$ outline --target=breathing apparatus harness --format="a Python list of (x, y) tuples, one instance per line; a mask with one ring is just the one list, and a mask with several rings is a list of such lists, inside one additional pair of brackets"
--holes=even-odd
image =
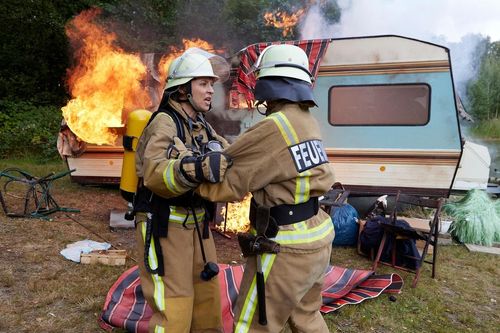
[[(170, 206), (177, 206), (184, 207), (188, 212), (182, 226), (185, 228), (190, 211), (193, 215), (197, 234), (199, 239), (202, 255), (205, 265), (200, 277), (206, 282), (218, 274), (218, 266), (212, 262), (207, 262), (202, 239), (209, 239), (209, 221), (213, 218), (214, 214), (215, 208), (213, 203), (202, 198), (191, 190), (177, 197), (167, 199), (157, 195), (143, 185), (143, 179), (139, 179), (138, 188), (134, 200), (134, 213), (141, 212), (147, 212), (146, 228), (144, 256), (145, 269), (152, 274), (164, 275), (164, 269), (162, 252), (160, 243), (160, 239), (168, 236), (168, 223), (170, 215)], [(198, 115), (198, 119), (206, 130), (208, 142), (202, 144), (203, 136), (192, 137), (193, 122), (189, 117), (187, 123), (193, 144), (193, 149), (196, 154), (204, 154), (211, 150), (217, 141), (212, 130), (208, 125), (203, 116)], [(166, 94), (157, 111), (151, 117), (146, 127), (150, 124), (155, 117), (160, 113), (166, 113), (172, 118), (176, 126), (177, 131), (177, 135), (182, 142), (186, 143), (186, 135), (183, 123), (186, 122), (168, 102), (169, 95)], [(149, 252), (152, 238), (154, 241), (154, 245), (158, 263), (155, 269), (151, 268), (149, 261)], [(194, 208), (203, 207), (205, 211), (205, 216), (202, 236)]]

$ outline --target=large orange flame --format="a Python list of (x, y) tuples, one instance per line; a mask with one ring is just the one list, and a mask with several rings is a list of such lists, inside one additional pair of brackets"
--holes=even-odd
[[(252, 195), (249, 192), (241, 202), (228, 203), (226, 207), (223, 207), (221, 211), (221, 216), (226, 219), (222, 223), (217, 226), (217, 229), (221, 231), (240, 232), (244, 232), (248, 230), (250, 226), (249, 216), (250, 208), (250, 203)], [(226, 212), (226, 208), (227, 206), (227, 214)]]
[(286, 12), (282, 11), (270, 12), (266, 12), (264, 15), (265, 22), (267, 26), (273, 26), (280, 29), (283, 29), (282, 33), (283, 37), (285, 37), (292, 34), (293, 30), (292, 30), (299, 20), (304, 13), (304, 9), (300, 9), (296, 12), (291, 14), (287, 14)]
[[(113, 128), (122, 127), (129, 112), (136, 109), (152, 107), (152, 102), (147, 90), (142, 81), (146, 79), (147, 69), (141, 60), (138, 54), (127, 53), (116, 45), (116, 34), (106, 32), (104, 28), (94, 21), (101, 11), (95, 9), (82, 12), (67, 25), (66, 32), (72, 44), (76, 46), (75, 57), (76, 65), (68, 71), (68, 77), (67, 81), (72, 98), (66, 106), (62, 108), (63, 115), (72, 132), (85, 142), (97, 144), (114, 144), (118, 136)], [(198, 39), (189, 40), (183, 39), (183, 48), (172, 47), (170, 52), (161, 59), (158, 68), (161, 83), (165, 81), (170, 62), (187, 48), (196, 46), (209, 51), (214, 47), (204, 40)]]
[(183, 48), (172, 47), (169, 53), (161, 58), (159, 65), (159, 71), (162, 82), (165, 82), (166, 78), (168, 74), (168, 69), (170, 64), (175, 58), (179, 56), (187, 49), (193, 47), (197, 47), (202, 49), (206, 51), (210, 51), (214, 49), (213, 45), (201, 39), (196, 39), (190, 40), (182, 38)]
[(66, 33), (73, 45), (78, 45), (75, 54), (77, 63), (74, 68), (68, 71), (68, 84), (72, 98), (66, 106), (62, 108), (63, 115), (70, 129), (83, 141), (96, 144), (113, 144), (118, 136), (110, 128), (123, 126), (123, 117), (122, 112), (128, 112), (138, 108), (144, 108), (150, 104), (150, 99), (140, 81), (144, 79), (146, 74), (146, 68), (138, 55), (128, 54), (114, 44), (117, 37), (112, 33), (105, 32), (103, 28), (92, 20), (99, 14), (99, 10), (89, 10), (83, 12), (70, 22), (66, 29)]

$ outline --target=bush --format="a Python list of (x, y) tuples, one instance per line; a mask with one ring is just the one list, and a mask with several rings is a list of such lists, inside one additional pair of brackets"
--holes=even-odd
[(0, 158), (24, 158), (29, 157), (41, 160), (55, 159), (57, 156), (57, 138), (62, 117), (62, 114), (59, 107), (53, 106), (39, 106), (35, 105), (30, 102), (16, 102), (4, 100), (0, 100)]

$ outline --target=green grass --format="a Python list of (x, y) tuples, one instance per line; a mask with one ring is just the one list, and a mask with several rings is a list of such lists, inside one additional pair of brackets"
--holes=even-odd
[[(68, 176), (54, 182), (53, 193), (60, 205), (82, 209), (80, 214), (57, 213), (52, 216), (52, 221), (6, 218), (0, 210), (0, 311), (2, 315), (0, 322), (0, 332), (102, 332), (97, 323), (108, 289), (126, 269), (136, 264), (133, 260), (127, 260), (126, 266), (79, 265), (63, 258), (59, 253), (67, 244), (84, 239), (99, 241), (106, 240), (118, 248), (126, 249), (132, 258), (137, 258), (133, 230), (111, 232), (109, 228), (109, 214), (112, 209), (125, 209), (126, 205), (117, 188), (105, 188), (82, 186), (72, 183)], [(405, 284), (401, 294), (396, 295), (396, 302), (391, 302), (385, 294), (357, 305), (348, 305), (324, 317), (331, 332), (496, 332), (500, 326), (500, 312), (497, 305), (500, 300), (500, 273), (499, 256), (470, 252), (462, 245), (439, 246), (437, 273), (435, 280), (430, 277), (430, 265), (425, 264), (417, 288), (411, 288), (412, 274), (395, 270), (386, 266), (381, 266), (376, 273), (397, 273), (403, 277)], [(338, 266), (361, 269), (370, 269), (372, 263), (365, 257), (358, 255), (355, 249), (350, 247), (333, 247), (331, 263)], [(61, 161), (54, 161), (43, 165), (24, 160), (0, 161), (0, 171), (7, 167), (16, 166), (37, 176), (68, 170)], [(217, 249), (222, 257), (239, 261), (239, 252), (221, 246), (220, 240)]]
[(471, 129), (473, 136), (483, 139), (496, 140), (500, 140), (500, 118), (496, 118), (498, 119), (494, 119), (486, 121), (482, 121), (475, 124)]
[[(439, 257), (437, 269), (437, 276), (434, 280), (430, 276), (430, 265), (425, 265), (416, 289), (410, 286), (414, 275), (384, 266), (378, 269), (377, 273), (390, 273), (395, 272), (403, 277), (405, 284), (401, 293), (395, 302), (391, 302), (385, 294), (356, 306), (346, 306), (334, 313), (325, 316), (331, 332), (417, 332), (421, 331), (436, 332), (497, 332), (500, 325), (500, 317), (497, 304), (500, 294), (498, 257), (490, 254), (471, 253), (462, 245), (439, 246)], [(369, 269), (372, 264), (365, 258), (358, 256), (353, 248), (339, 248), (333, 247), (332, 262), (341, 266)]]

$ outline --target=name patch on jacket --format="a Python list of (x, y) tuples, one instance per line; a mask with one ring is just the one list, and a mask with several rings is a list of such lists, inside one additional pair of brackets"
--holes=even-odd
[(321, 140), (308, 140), (289, 147), (289, 150), (294, 161), (296, 168), (299, 173), (320, 165), (328, 162), (328, 158)]

